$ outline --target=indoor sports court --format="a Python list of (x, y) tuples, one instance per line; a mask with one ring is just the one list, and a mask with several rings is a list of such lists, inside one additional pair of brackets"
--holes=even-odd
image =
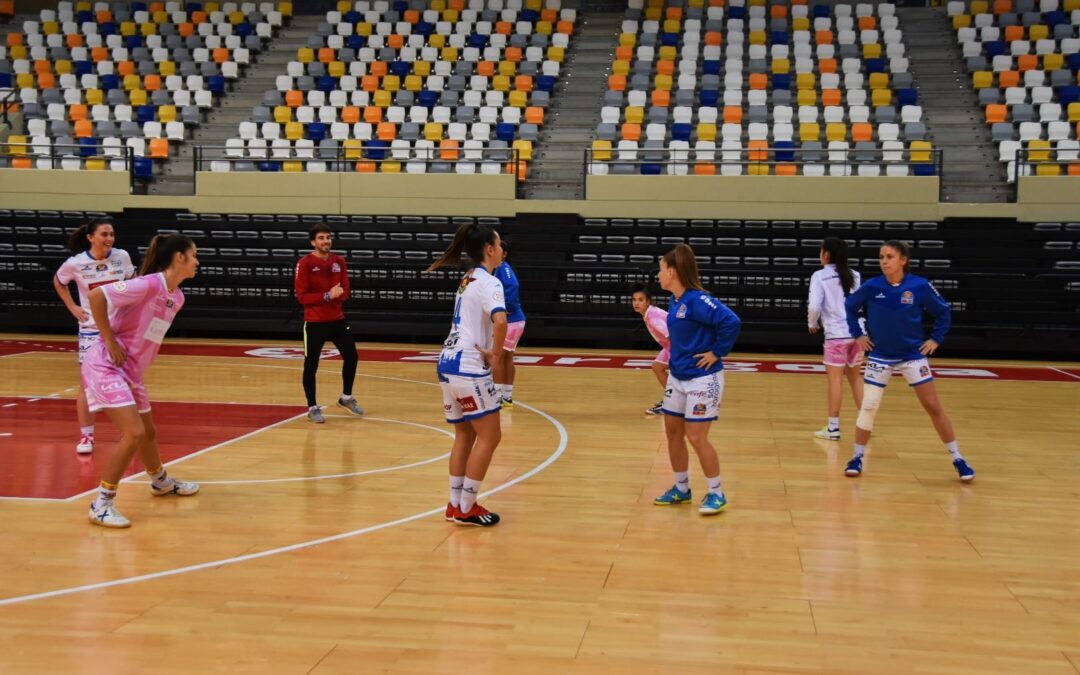
[(860, 675), (1080, 675), (1080, 208), (1080, 0), (0, 0), (0, 673), (514, 674), (706, 673)]

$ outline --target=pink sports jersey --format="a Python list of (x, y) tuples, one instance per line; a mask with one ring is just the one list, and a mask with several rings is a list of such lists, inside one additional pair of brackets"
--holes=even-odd
[[(119, 281), (101, 288), (109, 303), (109, 322), (117, 341), (125, 350), (127, 358), (122, 368), (126, 376), (138, 383), (158, 352), (165, 335), (186, 300), (180, 288), (168, 293), (163, 274), (158, 273), (125, 281)], [(99, 367), (112, 364), (104, 339), (100, 341), (91, 348), (85, 361)]]
[(666, 351), (670, 346), (670, 340), (667, 325), (667, 312), (653, 305), (650, 305), (643, 317), (647, 328), (656, 342), (662, 346)]

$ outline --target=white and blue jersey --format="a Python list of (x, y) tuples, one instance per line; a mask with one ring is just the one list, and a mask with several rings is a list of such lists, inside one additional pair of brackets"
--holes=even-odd
[(874, 345), (868, 357), (884, 363), (895, 363), (923, 359), (920, 348), (926, 339), (923, 324), (923, 312), (929, 313), (935, 320), (929, 337), (940, 345), (951, 325), (951, 308), (925, 278), (907, 273), (898, 285), (890, 284), (884, 275), (871, 279), (852, 292), (845, 301), (848, 327), (854, 338), (864, 334), (858, 320), (860, 310), (865, 308), (869, 335)]
[(502, 283), (479, 265), (467, 273), (461, 281), (456, 296), (451, 330), (443, 346), (437, 368), (438, 374), (471, 377), (484, 377), (490, 374), (490, 369), (478, 347), (488, 350), (493, 346), (493, 318), (496, 313), (506, 311)]
[(107, 256), (101, 260), (95, 260), (88, 250), (69, 257), (60, 267), (56, 273), (56, 277), (62, 285), (66, 286), (74, 281), (77, 287), (80, 307), (87, 312), (88, 318), (80, 324), (80, 333), (98, 334), (98, 330), (91, 313), (88, 297), (91, 289), (118, 281), (132, 278), (135, 274), (135, 269), (128, 253), (124, 249), (112, 248)]
[[(670, 374), (680, 380), (688, 380), (721, 371), (724, 367), (718, 358), (728, 355), (740, 331), (741, 322), (738, 316), (725, 305), (707, 293), (689, 288), (680, 298), (672, 298), (668, 308), (667, 323), (670, 341)], [(709, 351), (716, 355), (718, 359), (714, 365), (706, 369), (696, 366), (700, 358), (693, 355)]]
[(526, 317), (522, 310), (519, 298), (520, 287), (517, 277), (509, 263), (503, 262), (495, 271), (495, 277), (502, 283), (503, 287), (508, 323), (525, 321)]

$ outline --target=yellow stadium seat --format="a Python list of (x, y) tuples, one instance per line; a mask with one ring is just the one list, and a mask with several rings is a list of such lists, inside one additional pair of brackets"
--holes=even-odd
[(547, 59), (557, 62), (562, 63), (565, 57), (565, 48), (557, 46), (550, 46), (547, 51)]
[(820, 139), (821, 130), (819, 123), (800, 123), (799, 128), (799, 138), (801, 142), (810, 141), (816, 141)]
[(531, 141), (520, 139), (518, 139), (513, 142), (512, 148), (518, 151), (518, 159), (521, 161), (531, 161), (532, 159), (533, 145)]
[(1047, 54), (1043, 56), (1043, 70), (1048, 71), (1060, 70), (1064, 65), (1064, 55), (1060, 53), (1055, 53), (1053, 54)]
[(8, 155), (19, 156), (28, 154), (27, 149), (24, 144), (28, 143), (26, 135), (10, 135), (7, 140)]
[(442, 139), (444, 131), (443, 124), (433, 122), (429, 122), (424, 125), (423, 131), (424, 139), (432, 141), (438, 141)]
[(129, 96), (129, 103), (133, 106), (137, 106), (146, 105), (148, 102), (148, 95), (146, 90), (140, 89), (130, 91)]
[(837, 141), (843, 141), (847, 140), (847, 126), (842, 123), (828, 123), (826, 126), (826, 140), (830, 142)]
[(629, 123), (640, 124), (644, 121), (644, 108), (637, 106), (630, 106), (625, 109), (625, 121)]
[(286, 124), (292, 120), (292, 109), (288, 106), (276, 106), (273, 110), (273, 117), (275, 122), (279, 124)]
[(870, 73), (868, 80), (871, 90), (889, 88), (889, 74), (882, 72)]
[(715, 123), (699, 123), (697, 127), (697, 139), (700, 141), (715, 141), (717, 134), (717, 127)]
[(423, 88), (423, 78), (417, 75), (408, 75), (405, 79), (405, 90), (413, 92), (420, 92)]
[(799, 89), (797, 92), (797, 102), (799, 106), (813, 106), (817, 104), (817, 92), (813, 89)]
[(816, 88), (816, 75), (813, 73), (798, 73), (796, 77), (796, 85), (799, 90), (812, 90)]
[(909, 146), (909, 153), (910, 161), (914, 163), (928, 163), (932, 162), (932, 144), (927, 141), (912, 141)]
[(963, 14), (959, 14), (952, 17), (952, 24), (955, 31), (961, 28), (971, 27), (972, 19), (971, 15)]
[(85, 170), (101, 171), (106, 169), (106, 161), (102, 158), (96, 157), (86, 158), (85, 165)]
[(993, 71), (976, 71), (972, 77), (972, 85), (974, 89), (979, 89), (991, 87), (993, 86)]
[(1050, 151), (1051, 145), (1049, 140), (1036, 139), (1028, 142), (1027, 148), (1029, 161), (1034, 162), (1048, 162), (1050, 159)]
[(612, 157), (612, 145), (610, 140), (605, 140), (597, 139), (592, 142), (592, 147), (593, 151), (592, 156), (595, 161), (609, 161)]
[(294, 141), (302, 139), (304, 135), (304, 125), (299, 122), (286, 122), (284, 130), (285, 136), (289, 141)]
[(871, 92), (871, 104), (876, 107), (881, 106), (887, 106), (892, 104), (892, 91), (889, 89), (876, 89)]
[(394, 161), (385, 161), (379, 164), (379, 168), (380, 172), (385, 173), (401, 173), (401, 163)]
[(514, 90), (508, 93), (508, 104), (512, 107), (523, 108), (528, 105), (528, 93), (520, 90)]
[(1044, 163), (1036, 164), (1036, 170), (1035, 172), (1036, 176), (1057, 176), (1061, 175), (1061, 166), (1056, 164)]

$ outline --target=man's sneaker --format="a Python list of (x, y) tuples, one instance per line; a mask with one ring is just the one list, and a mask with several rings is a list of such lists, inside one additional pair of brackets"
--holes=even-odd
[(325, 423), (325, 419), (319, 407), (317, 406), (311, 406), (307, 414), (307, 421), (314, 423), (321, 424)]
[(81, 454), (88, 454), (93, 452), (94, 448), (94, 435), (84, 435), (80, 437), (79, 443), (75, 446), (76, 453)]
[(454, 522), (455, 518), (461, 515), (459, 508), (455, 506), (448, 502), (444, 516), (446, 521)]
[(337, 405), (355, 415), (360, 416), (364, 415), (365, 411), (361, 408), (355, 398), (351, 397), (347, 399), (343, 399), (339, 398)]
[(671, 505), (683, 503), (691, 501), (692, 496), (691, 491), (682, 492), (675, 486), (673, 486), (661, 495), (655, 498), (653, 503), (656, 505)]
[(706, 515), (715, 515), (725, 509), (727, 505), (727, 501), (725, 496), (709, 492), (702, 501), (699, 507), (699, 513)]
[(496, 525), (500, 522), (500, 517), (496, 514), (489, 511), (477, 503), (472, 508), (468, 513), (464, 513), (458, 510), (453, 517), (453, 521), (459, 524), (473, 526), (488, 527)]
[(512, 398), (503, 397), (501, 400), (502, 409), (507, 410), (512, 410), (514, 407), (514, 402)]
[(188, 496), (196, 494), (200, 489), (199, 483), (181, 481), (174, 478), (170, 478), (169, 483), (159, 488), (151, 483), (151, 491), (153, 495), (158, 496), (176, 495), (181, 496)]
[(650, 408), (646, 409), (645, 414), (650, 415), (663, 415), (662, 402), (658, 402)]
[(961, 458), (954, 461), (953, 465), (957, 470), (960, 480), (967, 482), (973, 480), (975, 476), (975, 472), (972, 467), (969, 466), (965, 460)]
[(91, 504), (88, 515), (89, 522), (103, 527), (114, 528), (125, 528), (130, 527), (130, 521), (118, 512), (112, 502), (96, 508)]
[(856, 477), (861, 475), (862, 469), (862, 457), (853, 457), (847, 464), (845, 470), (845, 475), (851, 477)]
[(839, 441), (841, 437), (840, 430), (838, 429), (834, 430), (824, 427), (823, 428), (814, 432), (814, 437), (816, 438), (834, 441)]

